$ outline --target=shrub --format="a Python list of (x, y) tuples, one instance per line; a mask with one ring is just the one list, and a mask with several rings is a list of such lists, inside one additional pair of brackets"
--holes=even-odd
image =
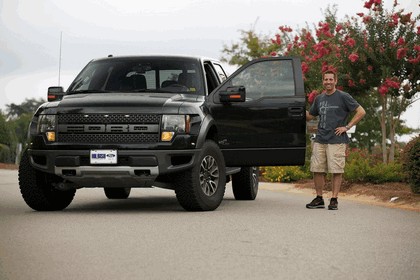
[(363, 182), (367, 180), (368, 176), (368, 171), (371, 164), (371, 160), (366, 152), (362, 150), (352, 150), (349, 154), (346, 164), (345, 170), (344, 177), (347, 181), (354, 182)]
[(0, 145), (0, 162), (4, 163), (8, 163), (12, 162), (12, 154), (9, 147), (7, 145), (1, 144)]
[(376, 156), (368, 153), (367, 151), (363, 150), (353, 149), (349, 154), (346, 164), (344, 176), (345, 179), (350, 182), (369, 182), (373, 183), (396, 182), (401, 182), (405, 180), (405, 176), (402, 168), (402, 164), (398, 163), (391, 163), (385, 164)]
[(414, 193), (420, 193), (420, 135), (419, 135), (413, 139), (405, 146), (402, 157), (403, 167), (404, 170), (407, 174), (407, 178), (413, 192)]
[(263, 177), (271, 182), (288, 182), (297, 181), (303, 179), (310, 178), (310, 174), (307, 173), (301, 168), (297, 166), (271, 166), (269, 167), (264, 167), (263, 176)]

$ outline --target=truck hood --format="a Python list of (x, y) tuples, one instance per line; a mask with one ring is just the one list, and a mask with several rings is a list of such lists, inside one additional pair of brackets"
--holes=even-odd
[(185, 102), (196, 102), (199, 96), (186, 94), (160, 93), (91, 93), (87, 94), (76, 94), (65, 96), (62, 101), (48, 103), (44, 109), (51, 109), (55, 111), (54, 108), (60, 113), (131, 113), (135, 112), (159, 114), (178, 114), (181, 106)]

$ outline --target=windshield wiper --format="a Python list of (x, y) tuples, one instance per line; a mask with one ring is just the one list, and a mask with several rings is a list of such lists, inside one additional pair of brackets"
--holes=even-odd
[(87, 93), (107, 93), (112, 92), (114, 91), (102, 90), (74, 90), (76, 91), (72, 91), (68, 92), (68, 94), (72, 94)]

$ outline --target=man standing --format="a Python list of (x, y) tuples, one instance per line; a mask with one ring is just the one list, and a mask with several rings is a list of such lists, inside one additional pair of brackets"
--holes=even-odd
[[(338, 204), (337, 198), (341, 185), (345, 164), (346, 150), (349, 140), (346, 132), (360, 121), (364, 117), (366, 113), (362, 106), (349, 94), (336, 89), (337, 81), (336, 73), (332, 71), (327, 71), (323, 73), (323, 86), (326, 92), (316, 97), (309, 111), (306, 112), (306, 118), (308, 122), (319, 115), (319, 120), (317, 133), (314, 142), (311, 160), (311, 171), (313, 175), (317, 197), (314, 200), (305, 206), (310, 209), (323, 208), (325, 207), (322, 195), (325, 184), (326, 173), (332, 173), (332, 195), (328, 209), (331, 210), (338, 210)], [(356, 113), (349, 123), (346, 122), (348, 115), (355, 110)]]

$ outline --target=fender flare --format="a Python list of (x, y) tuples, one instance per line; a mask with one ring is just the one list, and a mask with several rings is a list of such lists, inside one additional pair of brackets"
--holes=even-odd
[[(216, 128), (214, 119), (209, 115), (207, 115), (203, 120), (200, 129), (199, 134), (197, 139), (196, 148), (201, 149), (203, 146), (205, 142), (210, 131), (210, 130), (215, 129), (217, 134), (217, 128)], [(219, 144), (217, 141), (217, 139), (214, 140), (216, 140), (216, 144), (219, 145)]]

